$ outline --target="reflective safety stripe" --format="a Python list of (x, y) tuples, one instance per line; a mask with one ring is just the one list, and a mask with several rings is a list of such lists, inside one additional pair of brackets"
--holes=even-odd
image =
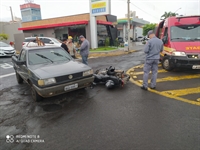
[(164, 46), (164, 48), (163, 46), (164, 51), (171, 53), (177, 50), (173, 49), (175, 48), (172, 48)]

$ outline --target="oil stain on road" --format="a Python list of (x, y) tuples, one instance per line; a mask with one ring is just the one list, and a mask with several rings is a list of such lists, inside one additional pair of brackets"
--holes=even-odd
[[(200, 71), (198, 70), (176, 70), (169, 72), (163, 69), (162, 69), (161, 65), (159, 65), (156, 89), (152, 89), (148, 88), (148, 91), (164, 96), (170, 98), (184, 102), (200, 106)], [(145, 65), (140, 65), (132, 68), (127, 71), (127, 72), (131, 77), (130, 81), (135, 84), (139, 86), (142, 86), (143, 80), (143, 66)], [(152, 79), (151, 78), (151, 74), (150, 72), (149, 79)], [(150, 80), (149, 81), (150, 84)]]

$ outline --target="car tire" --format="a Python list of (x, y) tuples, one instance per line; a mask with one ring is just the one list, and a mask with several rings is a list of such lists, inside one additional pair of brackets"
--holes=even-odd
[(18, 84), (22, 84), (23, 82), (23, 80), (21, 76), (16, 72), (14, 73), (16, 73), (16, 77)]
[(32, 84), (31, 86), (31, 93), (32, 99), (36, 102), (38, 102), (42, 100), (44, 98), (40, 96), (34, 88)]
[(167, 70), (168, 71), (174, 70), (172, 69), (174, 68), (170, 66), (170, 60), (165, 56), (162, 60), (162, 65), (163, 69)]

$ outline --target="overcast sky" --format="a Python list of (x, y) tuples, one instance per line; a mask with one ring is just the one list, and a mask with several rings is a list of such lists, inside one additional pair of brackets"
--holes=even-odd
[[(130, 0), (131, 2), (130, 7), (132, 11), (136, 11), (136, 15), (143, 19), (151, 22), (152, 23), (156, 23), (160, 21), (160, 16), (166, 11), (171, 11), (173, 12), (178, 11), (176, 12), (182, 15), (200, 15), (200, 0)], [(91, 0), (34, 0), (34, 3), (40, 4), (41, 7), (42, 19), (64, 16), (79, 14), (84, 13), (89, 13), (89, 1)], [(16, 17), (20, 17), (21, 19), (20, 6), (18, 5), (26, 3), (25, 2), (25, 0), (0, 0), (0, 21), (10, 21), (11, 19), (11, 15), (9, 7), (10, 6), (12, 7), (13, 13)], [(111, 0), (111, 11), (112, 15), (116, 15), (118, 19), (120, 18), (124, 18), (126, 13), (127, 13), (127, 0)]]

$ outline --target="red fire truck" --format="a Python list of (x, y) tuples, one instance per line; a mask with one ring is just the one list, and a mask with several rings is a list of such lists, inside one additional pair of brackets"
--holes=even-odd
[(181, 16), (179, 17), (170, 17), (162, 21), (161, 21), (156, 29), (156, 36), (162, 40), (164, 44), (164, 49), (162, 53), (161, 54), (161, 59), (162, 65), (164, 69), (169, 71), (175, 68), (183, 68), (200, 69), (200, 16)]

